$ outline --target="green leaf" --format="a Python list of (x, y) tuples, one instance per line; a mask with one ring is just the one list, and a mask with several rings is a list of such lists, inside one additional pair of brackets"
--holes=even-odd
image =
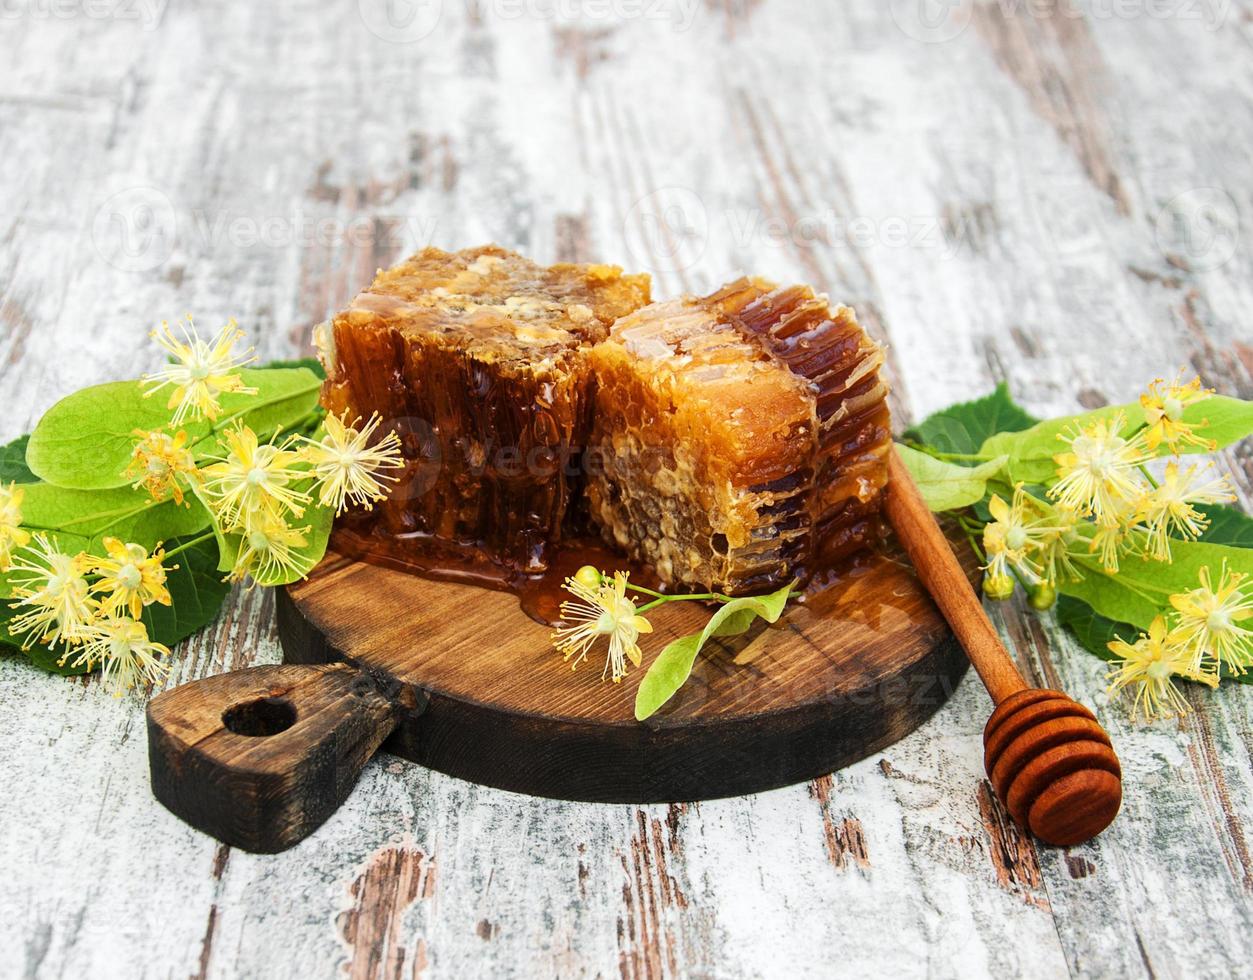
[[(1007, 471), (1012, 482), (1050, 484), (1056, 481), (1056, 466), (1052, 458), (1067, 448), (1059, 436), (1097, 421), (1109, 419), (1121, 412), (1127, 417), (1121, 435), (1129, 436), (1146, 423), (1143, 407), (1137, 402), (1111, 406), (1084, 413), (1043, 421), (1024, 431), (998, 434), (984, 441), (978, 453), (985, 456), (1004, 454), (1010, 455)], [(1239, 441), (1253, 433), (1253, 403), (1223, 396), (1214, 396), (1204, 401), (1190, 404), (1184, 410), (1184, 421), (1198, 425), (1207, 419), (1209, 424), (1198, 430), (1205, 438), (1215, 440), (1220, 448)], [(1203, 447), (1180, 447), (1186, 453), (1206, 452)], [(1160, 453), (1168, 452), (1163, 445)]]
[(87, 540), (83, 547), (91, 549), (106, 535), (142, 545), (149, 550), (160, 542), (195, 533), (208, 527), (211, 521), (208, 512), (197, 500), (189, 498), (184, 506), (170, 500), (156, 505), (147, 493), (126, 487), (91, 491), (65, 488), (46, 483), (22, 485), (25, 495), (22, 506), (23, 526), (32, 531), (43, 530), (55, 535), (68, 547), (70, 538)]
[(736, 635), (745, 632), (757, 617), (772, 623), (777, 622), (793, 592), (790, 584), (769, 595), (734, 599), (718, 608), (702, 632), (673, 641), (660, 653), (647, 672), (637, 692), (635, 714), (637, 720), (643, 721), (660, 709), (686, 682), (702, 647), (713, 636)]
[[(294, 368), (246, 369), (240, 372), (245, 384), (258, 390), (255, 395), (227, 394), (221, 397), (222, 414), (214, 425), (219, 431), (234, 423), (234, 418), (228, 424), (227, 419), (233, 415), (256, 432), (263, 442), (280, 430), (289, 430), (301, 423), (317, 407), (321, 388), (321, 380), (307, 367)], [(208, 454), (219, 455), (222, 451), (222, 441), (206, 439), (193, 448), (197, 455)]]
[[(83, 490), (110, 489), (124, 486), (132, 481), (124, 474), (131, 461), (136, 431), (168, 428), (172, 413), (167, 407), (168, 397), (164, 390), (145, 399), (140, 381), (121, 381), (82, 389), (56, 403), (38, 423), (27, 448), (27, 462), (36, 477), (58, 486)], [(257, 389), (256, 394), (227, 393), (220, 398), (222, 413), (212, 427), (208, 421), (189, 421), (178, 427), (188, 433), (190, 445), (198, 456), (219, 452), (220, 440), (210, 434), (238, 418), (264, 438), (278, 429), (297, 425), (316, 408), (321, 382), (307, 367), (273, 369), (244, 369), (239, 374), (246, 385)]]
[[(1167, 564), (1131, 555), (1121, 558), (1119, 571), (1111, 576), (1103, 572), (1095, 558), (1082, 558), (1081, 565), (1087, 570), (1084, 578), (1077, 582), (1065, 580), (1059, 583), (1058, 592), (1087, 602), (1098, 614), (1119, 622), (1130, 623), (1146, 631), (1155, 616), (1169, 611), (1171, 595), (1199, 587), (1199, 571), (1207, 566), (1215, 576), (1225, 563), (1232, 571), (1253, 575), (1253, 550), (1205, 542), (1172, 541), (1172, 561)], [(1091, 535), (1091, 529), (1085, 528), (1079, 533)]]
[(1023, 430), (1035, 424), (1036, 420), (1013, 401), (1006, 384), (1000, 383), (994, 392), (980, 399), (953, 405), (934, 414), (905, 433), (905, 438), (924, 444), (943, 453), (976, 454), (987, 439), (998, 433)]
[[(305, 577), (321, 560), (326, 552), (334, 519), (334, 511), (330, 508), (318, 506), (308, 506), (302, 518), (290, 518), (290, 525), (303, 531), (306, 544), (292, 551), (294, 570), (284, 573), (254, 574), (253, 579), (258, 585), (271, 587), (289, 584)], [(232, 532), (221, 537), (219, 570), (228, 572), (235, 567), (243, 543), (242, 534)]]
[(914, 479), (928, 507), (935, 512), (964, 508), (982, 500), (986, 493), (987, 481), (1001, 470), (1009, 457), (1003, 455), (975, 467), (963, 466), (941, 460), (898, 443), (897, 450)]
[[(152, 639), (171, 647), (197, 632), (214, 620), (231, 588), (218, 571), (218, 550), (214, 540), (204, 540), (193, 545), (171, 560), (179, 566), (168, 573), (167, 585), (172, 601), (171, 607), (153, 603), (145, 608), (142, 617)], [(169, 551), (179, 547), (185, 542), (176, 539), (167, 543)]]
[(1055, 611), (1058, 622), (1070, 631), (1084, 648), (1103, 660), (1110, 661), (1116, 659), (1108, 647), (1109, 642), (1119, 639), (1132, 643), (1136, 641), (1140, 631), (1133, 625), (1109, 619), (1100, 615), (1088, 604), (1071, 596), (1063, 595), (1058, 598)]
[(24, 435), (0, 448), (0, 484), (17, 483), (31, 483), (36, 482), (38, 478), (31, 472), (26, 463), (26, 448), (30, 439), (30, 435)]
[[(124, 486), (132, 481), (123, 474), (130, 463), (135, 440), (134, 431), (159, 429), (169, 425), (171, 413), (166, 406), (168, 396), (163, 392), (145, 399), (139, 381), (121, 381), (85, 388), (57, 402), (40, 420), (31, 436), (26, 455), (28, 466), (37, 477), (55, 485), (84, 490), (106, 489)], [(182, 427), (194, 438), (209, 432), (207, 422), (191, 422)]]
[(1129, 416), (1123, 431), (1128, 434), (1144, 422), (1142, 409), (1137, 405), (1111, 406), (1081, 414), (1046, 420), (1024, 430), (997, 434), (986, 440), (977, 452), (988, 457), (1006, 454), (1009, 458), (1006, 468), (1010, 481), (1049, 485), (1056, 481), (1056, 466), (1052, 457), (1067, 450), (1066, 443), (1059, 437), (1075, 428), (1114, 417), (1121, 410)]
[(303, 368), (310, 371), (322, 380), (326, 380), (326, 373), (320, 361), (315, 357), (286, 360), (273, 360), (258, 366), (261, 369), (266, 370), (292, 368)]
[(1243, 548), (1253, 548), (1253, 519), (1236, 508), (1217, 504), (1197, 506), (1197, 509), (1203, 512), (1211, 523), (1198, 540), (1214, 544), (1223, 544)]
[[(89, 673), (85, 667), (77, 667), (61, 666), (58, 662), (64, 652), (64, 646), (57, 650), (42, 645), (34, 646), (24, 652), (21, 648), (21, 640), (9, 633), (9, 623), (17, 613), (16, 608), (6, 602), (0, 602), (0, 655), (18, 655), (26, 658), (36, 666), (45, 671), (63, 676), (74, 676)], [(0, 590), (0, 594), (8, 594)]]
[(75, 666), (59, 664), (64, 651), (59, 651), (43, 646), (36, 645), (24, 652), (32, 664), (44, 671), (62, 676), (80, 676), (92, 671), (84, 665)]
[[(1219, 448), (1234, 444), (1253, 434), (1253, 403), (1226, 396), (1216, 395), (1202, 401), (1189, 404), (1182, 413), (1184, 421), (1198, 426), (1205, 421), (1209, 423), (1197, 429), (1198, 435), (1217, 442)], [(1208, 451), (1202, 447), (1189, 446), (1184, 451), (1192, 453)], [(1142, 410), (1139, 418), (1143, 420)]]

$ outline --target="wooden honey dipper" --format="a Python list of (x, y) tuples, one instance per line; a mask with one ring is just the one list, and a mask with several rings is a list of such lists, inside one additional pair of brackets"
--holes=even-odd
[(984, 731), (985, 768), (995, 791), (1015, 821), (1049, 844), (1067, 846), (1085, 842), (1103, 831), (1117, 815), (1122, 799), (1121, 768), (1108, 735), (1090, 711), (1062, 692), (1029, 687), (1008, 654), (943, 533), (895, 448), (889, 456), (889, 485), (885, 500), (886, 513), (920, 578), (951, 627), (996, 705)]

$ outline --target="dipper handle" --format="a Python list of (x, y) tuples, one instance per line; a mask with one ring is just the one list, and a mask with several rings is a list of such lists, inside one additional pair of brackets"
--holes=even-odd
[(934, 599), (997, 706), (984, 730), (985, 768), (997, 794), (1015, 820), (1049, 844), (1068, 846), (1089, 840), (1110, 825), (1122, 804), (1121, 767), (1107, 734), (1091, 712), (1061, 692), (1029, 687), (1009, 656), (942, 531), (894, 447), (889, 457), (889, 483), (885, 499), (886, 514), (923, 584)]

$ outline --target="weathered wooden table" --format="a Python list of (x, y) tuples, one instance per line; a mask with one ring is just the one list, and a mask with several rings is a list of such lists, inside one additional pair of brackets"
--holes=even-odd
[[(853, 305), (891, 347), (897, 413), (903, 421), (1006, 380), (1029, 409), (1048, 414), (1130, 399), (1146, 380), (1184, 365), (1224, 393), (1253, 396), (1253, 259), (1250, 248), (1253, 65), (1248, 4), (1214, 0), (1100, 3), (962, 0), (843, 5), (749, 0), (375, 0), (295, 3), (11, 0), (0, 14), (0, 438), (18, 435), (56, 398), (83, 384), (133, 375), (159, 361), (146, 333), (155, 321), (193, 309), (206, 325), (235, 314), (267, 358), (303, 352), (311, 328), (389, 261), (426, 242), (454, 248), (491, 239), (546, 259), (603, 259), (654, 272), (657, 296), (708, 287), (743, 271), (809, 281)], [(1065, 851), (1037, 847), (1013, 830), (982, 777), (979, 737), (990, 703), (974, 678), (917, 734), (842, 773), (751, 798), (665, 807), (575, 805), (525, 798), (456, 781), (387, 756), (373, 761), (347, 805), (312, 838), (284, 856), (257, 857), (223, 848), (168, 815), (149, 795), (142, 698), (110, 699), (97, 684), (51, 678), (12, 658), (0, 662), (0, 752), (6, 777), (0, 808), (0, 974), (47, 977), (549, 975), (1215, 976), (1246, 969), (1253, 952), (1253, 783), (1248, 689), (1197, 695), (1189, 722), (1137, 728), (1103, 694), (1104, 665), (1017, 604), (994, 612), (1027, 673), (1092, 705), (1115, 739), (1127, 770), (1125, 811), (1098, 843)], [(171, 684), (278, 658), (270, 594), (239, 591), (217, 623), (179, 651)], [(1249, 506), (1253, 450), (1226, 455)]]

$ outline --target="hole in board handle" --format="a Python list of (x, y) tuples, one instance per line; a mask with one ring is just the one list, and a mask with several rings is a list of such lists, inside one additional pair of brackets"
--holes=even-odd
[(233, 733), (251, 737), (262, 737), (275, 735), (288, 729), (296, 722), (296, 708), (290, 701), (280, 697), (264, 697), (255, 700), (238, 704), (227, 709), (222, 716), (222, 721), (226, 728)]

